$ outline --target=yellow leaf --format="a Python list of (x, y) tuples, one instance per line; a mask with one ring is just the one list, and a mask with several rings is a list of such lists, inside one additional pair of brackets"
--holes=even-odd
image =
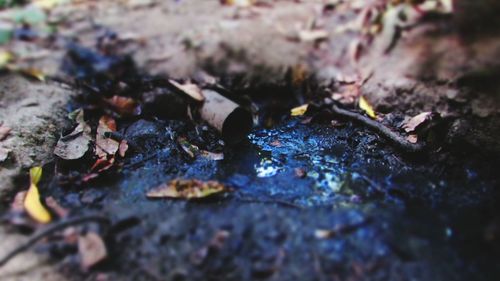
[(359, 100), (359, 108), (363, 110), (368, 116), (374, 119), (376, 118), (376, 114), (373, 108), (363, 96), (361, 96)]
[(26, 69), (22, 69), (21, 72), (26, 75), (33, 78), (38, 80), (42, 82), (45, 82), (46, 78), (45, 79), (45, 75), (41, 70), (34, 68), (28, 68)]
[(58, 5), (63, 4), (70, 1), (66, 0), (36, 0), (32, 2), (34, 3), (34, 5), (44, 9), (51, 9)]
[(307, 111), (308, 107), (308, 104), (304, 104), (304, 105), (291, 109), (291, 116), (300, 116), (304, 115)]
[(36, 185), (38, 184), (41, 178), (42, 172), (42, 168), (40, 167), (34, 167), (30, 169), (30, 183)]
[(51, 221), (51, 216), (45, 207), (41, 204), (39, 191), (37, 185), (40, 180), (42, 173), (42, 167), (35, 167), (30, 170), (30, 178), (31, 182), (30, 187), (26, 195), (24, 202), (24, 207), (30, 216), (35, 220), (41, 223), (47, 223)]
[(12, 59), (12, 54), (10, 52), (1, 50), (3, 51), (0, 51), (0, 69), (4, 68)]

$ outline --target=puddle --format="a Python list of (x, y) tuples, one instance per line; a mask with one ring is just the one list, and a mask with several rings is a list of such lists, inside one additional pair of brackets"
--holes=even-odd
[[(133, 231), (117, 238), (116, 245), (128, 245), (115, 250), (116, 260), (110, 268), (126, 272), (135, 267), (138, 260), (164, 275), (180, 266), (186, 269), (187, 280), (206, 280), (206, 276), (217, 276), (214, 280), (252, 280), (264, 270), (255, 266), (272, 267), (278, 254), (285, 249), (288, 256), (280, 271), (280, 280), (302, 279), (306, 276), (329, 276), (335, 272), (345, 277), (352, 274), (351, 264), (384, 264), (373, 272), (383, 277), (374, 280), (391, 280), (392, 272), (396, 271), (419, 280), (461, 280), (461, 272), (479, 272), (480, 265), (472, 264), (464, 271), (460, 265), (467, 261), (460, 257), (461, 247), (456, 241), (475, 238), (473, 212), (458, 216), (431, 207), (453, 199), (462, 204), (480, 202), (465, 192), (488, 184), (475, 181), (478, 177), (471, 177), (470, 166), (463, 170), (463, 177), (472, 179), (461, 192), (447, 193), (463, 186), (465, 182), (452, 182), (422, 165), (404, 161), (368, 132), (352, 125), (339, 128), (315, 124), (302, 125), (294, 118), (273, 129), (255, 129), (248, 137), (248, 141), (226, 151), (224, 161), (212, 161), (202, 158), (188, 159), (167, 133), (148, 137), (154, 138), (153, 153), (137, 153), (130, 155), (125, 167), (114, 176), (90, 185), (79, 191), (51, 187), (53, 194), (63, 205), (78, 209), (93, 209), (116, 216), (132, 215), (141, 218), (141, 226)], [(226, 196), (199, 202), (188, 202), (180, 200), (148, 200), (145, 195), (148, 190), (172, 178), (196, 178), (204, 180), (218, 180), (234, 188), (234, 192)], [(203, 265), (194, 265), (188, 260), (221, 229), (232, 233), (226, 246), (216, 252), (210, 253)], [(332, 230), (366, 221), (370, 222), (332, 239), (316, 239), (316, 230)], [(81, 201), (85, 198), (100, 198), (89, 204)], [(313, 263), (320, 263), (322, 267), (320, 274)], [(465, 227), (456, 220), (472, 222)], [(424, 204), (414, 204), (423, 199), (428, 201)]]

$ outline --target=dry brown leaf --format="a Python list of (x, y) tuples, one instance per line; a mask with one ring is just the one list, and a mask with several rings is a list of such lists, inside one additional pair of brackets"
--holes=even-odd
[(200, 150), (200, 155), (205, 158), (210, 159), (208, 160), (219, 161), (224, 160), (224, 155), (223, 153), (219, 153), (211, 152), (204, 150)]
[(96, 155), (100, 158), (108, 157), (106, 155), (115, 155), (119, 148), (120, 143), (117, 141), (110, 138), (104, 137), (105, 133), (110, 132), (116, 132), (116, 123), (114, 119), (109, 116), (105, 115), (100, 118), (99, 123), (97, 128), (96, 143)]
[(403, 126), (404, 129), (407, 133), (415, 131), (416, 128), (425, 122), (429, 120), (432, 114), (432, 112), (423, 112), (413, 117), (405, 124)]
[(141, 109), (138, 103), (134, 99), (129, 97), (117, 96), (116, 95), (108, 99), (104, 99), (104, 102), (108, 104), (114, 111), (122, 115), (130, 115), (135, 116), (140, 114), (141, 113)]
[(121, 157), (125, 157), (126, 151), (128, 150), (129, 146), (127, 141), (126, 140), (122, 140), (120, 143), (118, 153)]
[(45, 199), (45, 202), (48, 208), (49, 208), (56, 214), (61, 218), (65, 217), (69, 214), (69, 210), (68, 210), (64, 208), (51, 196)]
[(295, 65), (291, 70), (292, 85), (296, 87), (300, 87), (308, 77), (308, 70), (306, 65), (302, 63)]
[(194, 199), (207, 197), (216, 194), (229, 191), (229, 189), (222, 184), (216, 181), (204, 181), (193, 179), (189, 180), (177, 179), (161, 185), (155, 188), (147, 193), (147, 197), (152, 198), (171, 198)]
[(81, 260), (81, 266), (85, 271), (107, 258), (108, 254), (105, 244), (101, 237), (95, 232), (89, 232), (84, 235), (79, 236), (78, 241), (78, 248)]
[(6, 139), (9, 135), (12, 129), (11, 128), (4, 125), (0, 121), (0, 141), (2, 141)]
[(418, 142), (418, 136), (414, 134), (407, 136), (407, 141), (414, 144)]
[(245, 7), (249, 7), (255, 4), (255, 0), (220, 0), (221, 4), (230, 6)]
[(20, 191), (15, 195), (14, 199), (11, 204), (10, 210), (14, 212), (22, 212), (25, 210), (24, 207), (24, 201), (26, 197), (27, 191)]
[(10, 152), (10, 150), (0, 147), (0, 163), (5, 161), (5, 159), (6, 161)]
[(302, 42), (310, 42), (314, 41), (327, 39), (329, 37), (329, 33), (325, 30), (319, 29), (315, 29), (317, 30), (302, 30), (298, 32), (298, 39)]
[(92, 138), (90, 134), (91, 130), (90, 126), (84, 121), (84, 114), (83, 110), (79, 110), (76, 114), (75, 120), (78, 124), (76, 128), (69, 134), (60, 138), (58, 141), (54, 150), (54, 154), (63, 159), (68, 160), (72, 160), (79, 159), (84, 156), (87, 151), (88, 151), (90, 142)]
[(198, 86), (198, 85), (188, 82), (181, 84), (171, 79), (168, 81), (175, 87), (182, 92), (194, 99), (201, 102), (205, 99), (202, 93), (202, 91)]
[(110, 157), (108, 160), (105, 156), (104, 158), (100, 158), (95, 162), (91, 168), (91, 172), (92, 171), (99, 173), (104, 171), (107, 170), (113, 166), (115, 158), (114, 157)]
[(199, 149), (199, 147), (190, 143), (184, 137), (180, 137), (179, 136), (178, 141), (181, 147), (191, 158), (196, 158), (194, 157), (200, 156), (204, 157), (210, 160), (218, 161), (224, 159), (224, 154), (222, 153), (217, 153), (211, 152), (204, 150)]

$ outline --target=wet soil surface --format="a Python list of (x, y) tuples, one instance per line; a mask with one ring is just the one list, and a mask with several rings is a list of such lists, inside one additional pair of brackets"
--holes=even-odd
[[(324, 124), (302, 124), (300, 118), (286, 118), (270, 129), (257, 128), (240, 145), (224, 148), (225, 160), (190, 159), (175, 141), (177, 133), (193, 134), (194, 127), (183, 121), (136, 120), (122, 123), (126, 137), (144, 148), (128, 155), (123, 161), (121, 169), (81, 188), (60, 186), (55, 178), (42, 188), (75, 213), (101, 213), (129, 223), (130, 228), (108, 238), (112, 259), (88, 274), (95, 277), (96, 272), (107, 272), (111, 277), (133, 280), (252, 280), (259, 279), (282, 280), (494, 280), (498, 273), (498, 249), (487, 241), (496, 209), (494, 205), (496, 180), (494, 162), (487, 163), (473, 159), (420, 157), (409, 158), (394, 150), (375, 134), (357, 125), (346, 122), (342, 128)], [(195, 178), (205, 180), (218, 180), (235, 189), (231, 193), (201, 201), (163, 200), (149, 200), (145, 195), (148, 190), (174, 178)], [(75, 268), (69, 262), (62, 269), (74, 277)]]

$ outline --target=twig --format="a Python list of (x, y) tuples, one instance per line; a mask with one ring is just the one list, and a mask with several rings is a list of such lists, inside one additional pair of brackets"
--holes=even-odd
[(288, 207), (299, 209), (303, 209), (303, 207), (299, 205), (289, 202), (277, 199), (272, 199), (274, 198), (268, 199), (261, 199), (253, 198), (241, 197), (236, 198), (241, 202), (252, 203), (272, 204), (276, 204), (281, 205)]
[(54, 223), (39, 231), (30, 237), (27, 241), (10, 252), (4, 257), (0, 259), (0, 267), (4, 266), (6, 263), (19, 254), (27, 250), (37, 242), (43, 238), (48, 236), (58, 231), (74, 225), (82, 224), (90, 222), (94, 222), (106, 225), (112, 224), (111, 223), (110, 219), (106, 217), (98, 215), (89, 215), (80, 217), (72, 218)]
[(333, 105), (332, 109), (335, 114), (348, 118), (363, 124), (382, 135), (384, 137), (389, 140), (395, 144), (401, 149), (407, 152), (414, 153), (423, 151), (425, 148), (425, 144), (421, 143), (412, 143), (408, 141), (403, 137), (382, 124), (360, 114), (343, 109), (339, 108), (337, 105)]

